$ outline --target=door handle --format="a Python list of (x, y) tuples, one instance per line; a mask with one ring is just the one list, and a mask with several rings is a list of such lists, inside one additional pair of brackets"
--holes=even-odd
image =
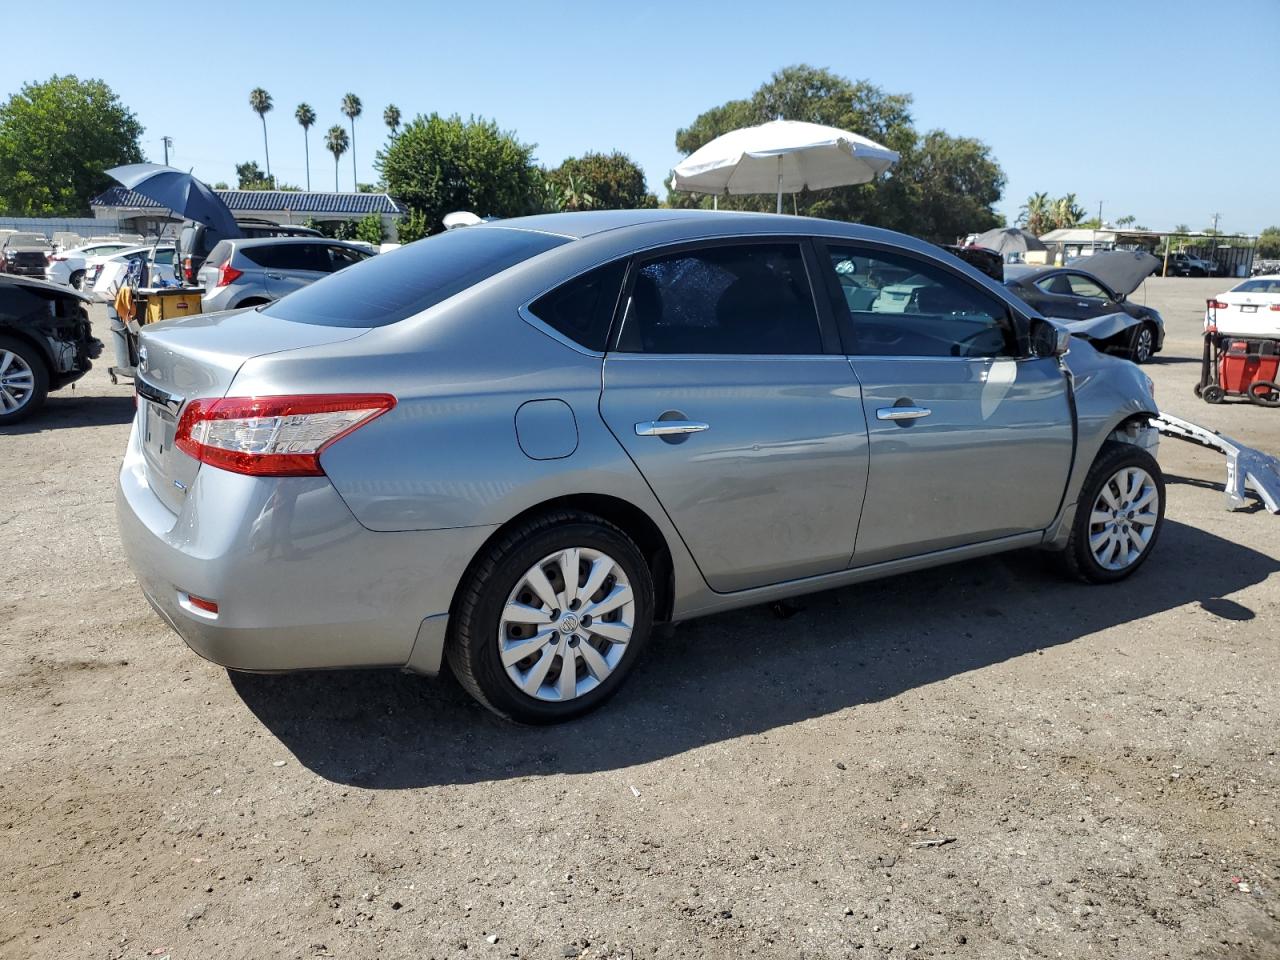
[(930, 416), (932, 411), (928, 408), (916, 406), (895, 406), (893, 407), (882, 407), (877, 410), (877, 419), (883, 421), (907, 421), (919, 419)]
[(268, 272), (265, 275), (268, 279), (281, 280), (285, 278), (282, 275)]
[(685, 420), (667, 420), (663, 421), (647, 421), (635, 423), (635, 432), (637, 436), (655, 436), (659, 437), (697, 433), (709, 429), (709, 423)]

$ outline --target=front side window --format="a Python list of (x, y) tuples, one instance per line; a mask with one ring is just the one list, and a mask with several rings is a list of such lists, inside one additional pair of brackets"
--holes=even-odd
[(1107, 292), (1095, 281), (1088, 277), (1080, 274), (1068, 274), (1067, 279), (1071, 289), (1071, 293), (1075, 296), (1100, 299), (1109, 299)]
[(763, 243), (707, 247), (653, 259), (642, 264), (637, 272), (618, 345), (619, 351), (664, 354), (809, 355), (823, 353), (820, 329), (800, 246), (790, 243)]
[(830, 262), (839, 284), (843, 313), (837, 308), (841, 337), (848, 354), (863, 356), (946, 357), (972, 358), (1017, 356), (1016, 339), (1009, 311), (1000, 299), (943, 268), (909, 256), (854, 247), (829, 246)]
[(529, 307), (529, 312), (562, 335), (590, 350), (601, 352), (605, 351), (610, 326), (625, 272), (626, 260), (621, 260), (592, 270), (563, 284), (534, 301)]

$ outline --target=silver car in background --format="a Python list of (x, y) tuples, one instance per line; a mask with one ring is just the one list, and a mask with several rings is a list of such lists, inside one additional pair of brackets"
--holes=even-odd
[(260, 305), (271, 302), (340, 270), (368, 259), (371, 254), (367, 249), (353, 243), (326, 239), (273, 237), (223, 240), (214, 246), (197, 275), (197, 283), (204, 288), (203, 311), (208, 312)]
[(265, 671), (383, 665), (434, 675), (446, 660), (465, 688), (493, 711), (526, 722), (564, 721), (603, 702), (634, 666), (654, 625), (1028, 546), (1056, 551), (1069, 574), (1097, 584), (1123, 579), (1150, 557), (1164, 517), (1164, 487), (1149, 418), (1157, 413), (1149, 379), (1131, 362), (1099, 354), (939, 247), (886, 231), (806, 218), (696, 211), (619, 211), (552, 215), (487, 223), (428, 238), (334, 275), (265, 308), (162, 322), (143, 332), (137, 413), (118, 484), (118, 515), (125, 549), (147, 598), (197, 653), (233, 669)]

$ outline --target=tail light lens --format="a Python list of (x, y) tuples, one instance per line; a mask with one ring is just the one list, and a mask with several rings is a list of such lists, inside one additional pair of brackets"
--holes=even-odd
[(384, 394), (341, 394), (207, 399), (190, 401), (180, 417), (174, 445), (200, 462), (236, 473), (255, 476), (323, 476), (318, 458), (325, 448), (396, 406), (395, 397)]
[(1229, 305), (1228, 303), (1214, 299), (1212, 299), (1207, 301), (1207, 306), (1211, 309), (1227, 309)]
[(193, 264), (191, 256), (183, 259), (181, 264), (184, 281), (190, 283), (195, 281), (195, 273), (193, 269)]
[(1269, 310), (1274, 311), (1280, 311), (1280, 303), (1274, 303), (1269, 305)]
[(239, 277), (243, 275), (243, 271), (232, 267), (229, 262), (220, 265), (216, 286), (226, 286), (236, 281)]

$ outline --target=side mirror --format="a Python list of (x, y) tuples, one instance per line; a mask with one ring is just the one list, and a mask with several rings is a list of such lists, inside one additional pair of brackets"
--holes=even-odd
[(1071, 335), (1067, 329), (1045, 318), (1032, 319), (1030, 340), (1033, 354), (1038, 357), (1061, 357), (1069, 351)]

